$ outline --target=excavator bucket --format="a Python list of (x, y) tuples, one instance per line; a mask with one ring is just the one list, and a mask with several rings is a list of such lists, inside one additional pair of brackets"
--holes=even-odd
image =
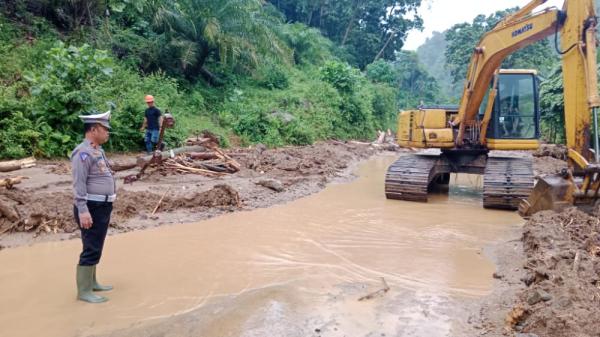
[(518, 211), (521, 216), (528, 217), (539, 211), (546, 210), (550, 210), (559, 211), (568, 206), (573, 205), (576, 186), (569, 174), (562, 174), (560, 175), (552, 175), (540, 178), (529, 196), (527, 200), (522, 200), (519, 206)]

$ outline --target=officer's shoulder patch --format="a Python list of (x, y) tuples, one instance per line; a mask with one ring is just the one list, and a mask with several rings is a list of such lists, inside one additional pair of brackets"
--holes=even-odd
[(82, 152), (84, 151), (80, 152), (79, 151), (79, 156), (82, 161), (85, 161), (89, 156), (90, 155), (86, 152)]

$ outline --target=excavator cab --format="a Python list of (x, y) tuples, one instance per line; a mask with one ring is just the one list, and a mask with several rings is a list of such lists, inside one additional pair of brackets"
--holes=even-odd
[[(499, 71), (497, 81), (493, 81), (491, 90), (497, 90), (492, 108), (491, 117), (487, 131), (487, 148), (491, 150), (516, 150), (537, 149), (539, 145), (540, 127), (539, 91), (537, 74), (536, 70), (524, 70), (504, 69)], [(488, 95), (481, 106), (479, 117), (482, 121), (485, 116), (485, 109), (488, 105), (487, 103)], [(492, 88), (495, 82), (497, 88)]]

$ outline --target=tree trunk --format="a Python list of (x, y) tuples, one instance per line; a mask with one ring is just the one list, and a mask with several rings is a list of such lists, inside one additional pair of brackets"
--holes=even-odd
[(349, 33), (353, 24), (355, 20), (355, 17), (358, 11), (356, 2), (354, 2), (353, 5), (354, 9), (351, 17), (347, 25), (341, 44), (342, 48), (344, 46), (346, 42), (349, 35)]
[(137, 166), (137, 162), (135, 159), (131, 159), (133, 160), (114, 162), (110, 163), (110, 168), (114, 171), (116, 172), (131, 169), (136, 167)]
[(319, 19), (319, 27), (321, 30), (323, 26), (322, 22), (323, 23), (324, 8), (326, 4), (326, 1), (323, 1), (321, 4), (320, 8)]
[(379, 59), (379, 58), (384, 52), (388, 45), (391, 41), (394, 36), (395, 36), (396, 32), (392, 31), (392, 32), (382, 48), (375, 57), (373, 61), (374, 62)]
[(34, 157), (24, 158), (26, 159), (8, 161), (4, 162), (0, 162), (0, 172), (8, 172), (18, 170), (24, 168), (35, 166), (36, 160)]
[(219, 86), (223, 84), (223, 81), (203, 67), (210, 53), (210, 50), (208, 46), (204, 44), (200, 46), (201, 48), (201, 52), (196, 63), (189, 67), (184, 72), (185, 78), (193, 82), (197, 81), (197, 76), (200, 75), (209, 85), (214, 86)]
[(190, 158), (191, 158), (195, 160), (206, 160), (217, 159), (219, 158), (217, 154), (212, 152), (192, 152), (188, 154)]
[[(165, 151), (160, 153), (160, 162), (170, 158), (171, 152), (176, 155), (181, 153), (198, 152), (202, 152), (206, 151), (206, 148), (202, 146), (185, 146), (183, 147), (177, 148), (170, 150)], [(153, 155), (149, 155), (137, 158), (137, 166), (142, 167), (147, 166), (151, 162), (154, 157)]]

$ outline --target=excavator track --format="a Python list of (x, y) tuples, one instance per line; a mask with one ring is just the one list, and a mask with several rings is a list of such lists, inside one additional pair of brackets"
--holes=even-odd
[(395, 199), (402, 200), (426, 202), (427, 198), (428, 187), (431, 180), (434, 169), (440, 156), (409, 155), (405, 155), (396, 160), (388, 169), (385, 178), (385, 194), (388, 199)]
[(484, 172), (483, 197), (483, 204), (485, 208), (513, 209), (517, 209), (522, 199), (527, 199), (534, 186), (534, 178), (531, 159), (527, 158), (499, 158), (489, 157)]

